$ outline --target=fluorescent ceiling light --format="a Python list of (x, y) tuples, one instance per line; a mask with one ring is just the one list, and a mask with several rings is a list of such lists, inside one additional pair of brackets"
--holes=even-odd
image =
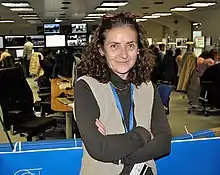
[(84, 18), (89, 19), (98, 19), (102, 17), (97, 16), (88, 16)]
[(202, 23), (193, 23), (193, 26), (202, 25)]
[(14, 20), (0, 20), (0, 23), (14, 23)]
[(85, 22), (94, 22), (96, 20), (90, 19), (85, 19), (81, 21)]
[(114, 11), (118, 9), (117, 7), (98, 7), (94, 10), (99, 11)]
[(37, 23), (38, 22), (33, 20), (29, 20), (26, 22), (33, 24)]
[(63, 21), (60, 19), (55, 19), (55, 22), (59, 23)]
[(152, 19), (160, 18), (160, 16), (144, 16), (141, 18)]
[(123, 1), (121, 2), (105, 2), (101, 3), (101, 6), (106, 6), (104, 7), (111, 6), (117, 6), (115, 7), (124, 6), (128, 4), (128, 2), (127, 1)]
[(93, 14), (88, 14), (88, 16), (94, 16), (92, 17), (97, 16), (101, 17), (107, 14), (104, 13), (91, 13)]
[(21, 19), (28, 20), (39, 20), (41, 18), (37, 17), (24, 17)]
[(37, 17), (37, 14), (20, 14), (17, 16), (22, 17)]
[(11, 11), (33, 11), (33, 8), (10, 8)]
[(184, 12), (195, 10), (197, 8), (189, 7), (174, 7), (176, 8), (171, 8), (171, 11), (175, 11)]
[(173, 14), (171, 13), (156, 13), (152, 14), (152, 16), (169, 16)]
[(176, 45), (176, 42), (169, 42), (168, 45)]
[(12, 2), (6, 3), (8, 2), (2, 2), (1, 4), (6, 7), (30, 7), (29, 3), (27, 2)]
[(137, 21), (135, 22), (142, 22), (147, 21), (146, 17), (145, 19), (141, 18), (139, 18), (135, 20)]
[(195, 3), (191, 3), (186, 6), (188, 7), (205, 7), (212, 6), (216, 4), (216, 2), (193, 2)]

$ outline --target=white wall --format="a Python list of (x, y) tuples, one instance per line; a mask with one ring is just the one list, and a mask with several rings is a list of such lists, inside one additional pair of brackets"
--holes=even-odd
[(159, 24), (149, 20), (149, 21), (144, 22), (140, 22), (140, 23), (143, 27), (145, 30), (147, 34), (148, 39), (149, 38), (153, 38), (153, 40), (154, 42), (161, 41), (161, 40), (163, 37), (163, 26)]
[(205, 16), (204, 15), (204, 19), (203, 17), (201, 21), (202, 22), (202, 26), (201, 28), (203, 32), (203, 35), (206, 36), (212, 36), (213, 40), (217, 40), (220, 36), (220, 25), (219, 21), (220, 17), (220, 9), (216, 9), (216, 10), (211, 11), (209, 15)]
[[(175, 42), (176, 37), (186, 38), (190, 38), (191, 40), (191, 21), (183, 17), (179, 16), (171, 16), (169, 17), (161, 17), (160, 19), (150, 20), (141, 23), (144, 27), (147, 33), (148, 37), (152, 37), (154, 40), (155, 41), (162, 41), (160, 40), (164, 37), (166, 37), (170, 36)], [(174, 31), (177, 31), (179, 35), (175, 36), (174, 36)], [(178, 21), (176, 25), (174, 22), (174, 21)]]
[(18, 24), (0, 24), (0, 35), (22, 35), (33, 34), (37, 34), (37, 30), (36, 25)]
[(201, 30), (203, 35), (205, 36), (209, 36), (213, 37), (214, 40), (218, 39), (220, 35), (219, 28), (220, 30), (220, 25), (219, 21), (220, 17), (220, 6), (216, 6), (216, 7), (204, 9), (202, 9), (198, 11), (191, 12), (187, 15), (191, 18), (192, 18), (196, 19), (193, 21), (197, 22), (201, 22), (202, 24), (201, 28), (199, 29)]
[[(174, 39), (178, 37), (183, 38), (191, 38), (191, 21), (181, 16), (173, 15), (169, 17), (162, 17), (159, 19), (161, 23), (165, 24), (168, 29), (167, 32), (168, 32), (167, 35)], [(177, 35), (174, 34), (176, 33)]]

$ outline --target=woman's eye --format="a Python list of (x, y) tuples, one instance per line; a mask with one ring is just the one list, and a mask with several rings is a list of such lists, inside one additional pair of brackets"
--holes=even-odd
[(114, 44), (110, 46), (112, 49), (115, 49), (119, 46), (115, 44)]
[(132, 49), (136, 46), (133, 44), (129, 44), (128, 47), (130, 49)]

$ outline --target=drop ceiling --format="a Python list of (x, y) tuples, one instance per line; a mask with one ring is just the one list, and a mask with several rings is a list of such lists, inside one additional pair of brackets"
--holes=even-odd
[[(63, 19), (63, 23), (69, 23), (75, 21), (79, 22), (84, 19), (90, 13), (94, 13), (96, 8), (104, 1), (101, 0), (26, 0), (30, 5), (33, 9), (32, 14), (35, 14), (41, 19), (34, 22), (38, 23), (49, 22), (54, 22), (55, 19)], [(170, 12), (170, 9), (174, 7), (180, 7), (184, 6), (195, 1), (191, 0), (133, 0), (128, 0), (128, 4), (122, 7), (118, 7), (118, 11), (130, 12), (141, 17), (152, 14), (153, 13)], [(188, 19), (192, 21), (199, 22), (202, 13), (208, 15), (209, 11), (220, 9), (219, 2), (215, 5), (210, 7), (200, 8), (190, 12), (172, 12), (172, 16), (180, 16)], [(27, 19), (22, 19), (18, 14), (19, 12), (14, 12), (10, 11), (8, 7), (3, 7), (1, 4), (0, 9), (0, 19), (14, 20), (16, 24), (17, 23), (22, 23), (27, 24)], [(149, 19), (156, 22), (163, 21), (163, 18), (170, 18), (170, 16), (162, 17), (158, 19)], [(6, 2), (21, 2), (21, 0), (6, 0)], [(99, 19), (96, 19), (94, 23), (98, 23)], [(3, 0), (0, 1), (3, 2)]]

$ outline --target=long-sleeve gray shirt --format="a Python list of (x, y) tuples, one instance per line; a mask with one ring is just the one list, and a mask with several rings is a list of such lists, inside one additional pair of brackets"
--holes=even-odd
[[(83, 80), (79, 80), (75, 86), (75, 101), (76, 117), (79, 130), (83, 141), (87, 150), (91, 157), (97, 160), (104, 162), (117, 162), (120, 158), (125, 165), (124, 169), (121, 174), (129, 174), (134, 164), (157, 158), (169, 153), (170, 152), (171, 134), (169, 125), (158, 93), (156, 88), (154, 94), (154, 99), (152, 112), (151, 131), (152, 133), (141, 127), (137, 127), (135, 119), (134, 117), (134, 129), (129, 132), (124, 134), (110, 135), (104, 136), (100, 134), (95, 124), (95, 120), (99, 119), (100, 113), (99, 107), (93, 94), (88, 84)], [(117, 92), (123, 111), (125, 118), (125, 122), (127, 126), (129, 126), (130, 98), (130, 88), (127, 89), (119, 93)], [(127, 86), (128, 82), (123, 80), (119, 77), (113, 73), (111, 75), (111, 82), (117, 87), (123, 88)], [(151, 139), (151, 133), (154, 137), (153, 141)], [(147, 104), (147, 98), (146, 100), (146, 106)]]

